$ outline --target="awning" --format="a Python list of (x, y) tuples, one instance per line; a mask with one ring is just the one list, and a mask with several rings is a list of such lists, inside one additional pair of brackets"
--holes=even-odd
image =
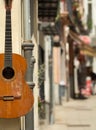
[(82, 40), (80, 38), (77, 34), (70, 30), (69, 35), (73, 40), (77, 42), (79, 47), (80, 47), (81, 52), (85, 55), (94, 56), (96, 56), (96, 50), (91, 47), (91, 46), (87, 44)]

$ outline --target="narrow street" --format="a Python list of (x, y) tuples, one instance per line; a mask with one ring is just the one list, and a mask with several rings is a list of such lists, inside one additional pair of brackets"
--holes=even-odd
[[(96, 12), (95, 14), (96, 6), (96, 0), (0, 0), (0, 66), (0, 130), (67, 130), (96, 130), (96, 102), (95, 104), (96, 92)], [(86, 96), (89, 96), (86, 100)]]
[(95, 130), (96, 128), (96, 102), (95, 104), (96, 100), (96, 96), (91, 96), (87, 99), (81, 100), (74, 100), (72, 99), (68, 102), (63, 102), (63, 105), (57, 105), (55, 108), (55, 123), (52, 125), (42, 125), (40, 130), (61, 130), (59, 129), (66, 130)]

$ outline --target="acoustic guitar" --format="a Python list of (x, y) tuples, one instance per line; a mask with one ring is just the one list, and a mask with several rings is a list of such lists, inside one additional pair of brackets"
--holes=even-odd
[(33, 105), (34, 100), (32, 92), (28, 85), (26, 84), (24, 76), (25, 72), (27, 68), (27, 64), (25, 59), (20, 55), (13, 53), (12, 52), (12, 43), (11, 26), (11, 14), (12, 0), (4, 0), (5, 2), (6, 13), (5, 36), (5, 52), (4, 54), (0, 54), (0, 118), (16, 118), (24, 115), (28, 113), (31, 109)]

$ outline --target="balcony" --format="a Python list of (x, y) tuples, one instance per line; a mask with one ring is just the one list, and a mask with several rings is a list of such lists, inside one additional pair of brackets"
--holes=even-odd
[(38, 0), (38, 15), (39, 21), (44, 22), (54, 22), (57, 15), (58, 5), (59, 1), (58, 3), (58, 0)]

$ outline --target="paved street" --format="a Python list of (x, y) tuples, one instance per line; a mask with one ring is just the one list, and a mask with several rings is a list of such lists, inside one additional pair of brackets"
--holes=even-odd
[(96, 128), (96, 96), (91, 96), (90, 98), (83, 100), (71, 100), (68, 102), (63, 102), (63, 104), (64, 105), (60, 106), (59, 105), (55, 107), (55, 124), (53, 125), (42, 125), (40, 130), (60, 130), (58, 129), (67, 130), (95, 130)]

